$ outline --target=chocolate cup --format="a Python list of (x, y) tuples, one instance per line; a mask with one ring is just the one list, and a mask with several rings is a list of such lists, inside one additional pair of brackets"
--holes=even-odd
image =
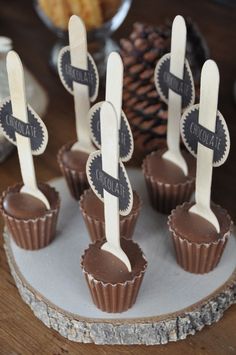
[[(105, 224), (104, 220), (100, 220), (90, 215), (85, 209), (84, 205), (86, 198), (91, 191), (91, 189), (87, 189), (89, 190), (85, 190), (80, 199), (79, 203), (81, 212), (92, 242), (95, 242), (99, 240), (103, 240), (105, 235)], [(131, 210), (131, 212), (126, 216), (120, 217), (120, 233), (123, 237), (127, 239), (131, 239), (133, 235), (138, 218), (141, 210), (142, 202), (138, 194), (134, 191), (138, 198), (139, 203), (137, 208)]]
[[(186, 239), (181, 238), (177, 231), (176, 231), (172, 220), (175, 213), (174, 209), (171, 214), (168, 218), (168, 224), (171, 234), (176, 255), (176, 259), (178, 264), (186, 271), (197, 274), (204, 274), (209, 272), (213, 270), (218, 264), (220, 260), (226, 245), (229, 237), (232, 231), (233, 223), (229, 215), (226, 210), (222, 209), (226, 212), (226, 217), (229, 221), (229, 228), (223, 235), (223, 236), (215, 241), (204, 243), (190, 241)], [(186, 202), (181, 206), (176, 207), (180, 208), (186, 205), (190, 205), (191, 204)], [(221, 207), (217, 205), (217, 207)]]
[(84, 191), (85, 190), (89, 188), (89, 184), (87, 178), (86, 171), (80, 172), (70, 168), (64, 163), (62, 157), (64, 152), (72, 150), (71, 149), (71, 148), (75, 142), (69, 142), (62, 146), (59, 151), (57, 156), (57, 160), (61, 171), (66, 181), (71, 195), (74, 199), (79, 200), (81, 195)]
[(48, 200), (51, 207), (50, 210), (46, 211), (45, 215), (37, 218), (29, 219), (24, 219), (16, 218), (8, 214), (3, 207), (3, 203), (4, 199), (8, 193), (13, 192), (19, 192), (22, 186), (22, 183), (18, 183), (13, 186), (8, 187), (8, 189), (2, 193), (0, 201), (0, 211), (2, 214), (7, 228), (15, 242), (18, 246), (24, 249), (29, 250), (35, 250), (43, 248), (50, 244), (54, 238), (56, 233), (56, 229), (57, 221), (60, 205), (60, 200), (58, 192), (52, 187), (44, 183), (39, 183), (38, 186), (40, 190), (44, 193)]
[(143, 162), (142, 166), (142, 170), (144, 175), (150, 202), (153, 208), (159, 212), (165, 214), (169, 214), (172, 209), (186, 201), (189, 201), (194, 191), (195, 183), (195, 177), (189, 176), (189, 179), (184, 182), (174, 184), (166, 183), (157, 180), (155, 177), (148, 173), (147, 163), (148, 161), (148, 157), (157, 153), (153, 152), (146, 156)]
[[(118, 283), (110, 283), (101, 281), (94, 278), (95, 277), (85, 270), (84, 265), (84, 259), (87, 252), (89, 248), (85, 250), (84, 254), (81, 259), (81, 267), (88, 285), (92, 299), (97, 308), (105, 312), (112, 313), (120, 313), (126, 311), (133, 306), (137, 298), (138, 293), (146, 270), (147, 264), (146, 259), (138, 245), (140, 251), (140, 255), (144, 260), (145, 262), (143, 267), (137, 275), (135, 275), (133, 279)], [(135, 244), (132, 240), (126, 240), (127, 242)], [(101, 243), (98, 240), (97, 243)]]

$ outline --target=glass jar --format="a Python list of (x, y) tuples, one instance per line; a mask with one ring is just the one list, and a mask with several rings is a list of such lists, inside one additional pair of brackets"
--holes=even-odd
[[(89, 51), (92, 55), (97, 65), (100, 76), (103, 77), (105, 73), (105, 68), (106, 60), (110, 52), (118, 49), (118, 46), (111, 36), (123, 22), (131, 6), (132, 0), (120, 0), (119, 5), (111, 18), (103, 23), (98, 27), (89, 29), (87, 30), (88, 46)], [(41, 19), (47, 27), (57, 35), (58, 39), (51, 51), (50, 60), (50, 64), (53, 69), (57, 71), (57, 62), (58, 54), (61, 48), (68, 45), (68, 32), (64, 29), (57, 26), (53, 22), (52, 18), (47, 15), (40, 5), (40, 0), (35, 0), (35, 7), (36, 11)], [(49, 2), (46, 2), (46, 6), (49, 6)], [(113, 4), (110, 2), (110, 6)], [(64, 7), (64, 4), (60, 5)], [(63, 12), (63, 9), (60, 10)]]

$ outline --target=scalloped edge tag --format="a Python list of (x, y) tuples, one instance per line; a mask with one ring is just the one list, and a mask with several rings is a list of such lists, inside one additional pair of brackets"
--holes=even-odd
[(104, 189), (114, 196), (119, 197), (119, 213), (124, 216), (130, 214), (133, 204), (133, 194), (130, 182), (127, 173), (123, 164), (120, 160), (119, 165), (119, 179), (117, 180), (112, 177), (104, 172), (102, 168), (102, 155), (100, 151), (96, 151), (91, 153), (87, 161), (86, 168), (87, 177), (90, 185), (93, 191), (100, 200), (103, 201), (103, 189)]
[(209, 130), (198, 123), (199, 111), (199, 104), (197, 104), (186, 110), (182, 116), (180, 123), (180, 128), (181, 136), (183, 140), (186, 147), (193, 156), (197, 157), (197, 147), (199, 142), (206, 147), (214, 151), (213, 158), (213, 167), (217, 167), (222, 165), (226, 160), (229, 154), (230, 148), (230, 138), (228, 128), (224, 118), (221, 113), (217, 111), (216, 125), (215, 132)]
[[(121, 116), (121, 120), (119, 133), (120, 161), (126, 162), (130, 160), (132, 156), (134, 148), (134, 144), (133, 137), (129, 123), (126, 116), (122, 110)], [(104, 101), (97, 103), (90, 109), (89, 114), (89, 120), (91, 139), (97, 148), (101, 149), (101, 136), (100, 117), (101, 107)]]
[(154, 80), (156, 89), (160, 96), (163, 101), (168, 105), (168, 93), (170, 89), (182, 97), (182, 111), (189, 107), (193, 105), (195, 100), (195, 90), (193, 78), (191, 70), (187, 59), (185, 59), (184, 70), (184, 80), (180, 79), (170, 72), (170, 61), (171, 53), (166, 53), (157, 63), (154, 73)]
[(48, 142), (48, 134), (47, 129), (44, 123), (38, 115), (32, 108), (30, 105), (27, 105), (28, 120), (27, 124), (12, 115), (12, 109), (11, 100), (9, 97), (0, 102), (0, 126), (1, 130), (6, 138), (13, 144), (17, 147), (15, 133), (19, 134), (30, 139), (31, 145), (31, 150), (33, 155), (38, 155), (42, 154), (45, 150)]
[(99, 77), (97, 67), (91, 55), (87, 52), (88, 62), (88, 70), (83, 70), (79, 68), (74, 67), (71, 65), (70, 50), (70, 46), (65, 46), (67, 47), (62, 48), (58, 56), (58, 71), (61, 81), (68, 92), (73, 95), (73, 81), (77, 82), (83, 85), (87, 85), (89, 89), (89, 97), (91, 102), (94, 102), (97, 98), (99, 86)]

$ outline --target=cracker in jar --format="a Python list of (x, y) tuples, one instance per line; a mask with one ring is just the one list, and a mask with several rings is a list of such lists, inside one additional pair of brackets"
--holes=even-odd
[(56, 26), (66, 30), (68, 26), (68, 22), (70, 17), (70, 13), (69, 9), (65, 0), (50, 0), (51, 5), (52, 9), (52, 13), (51, 17), (53, 22)]
[(58, 27), (64, 30), (68, 29), (67, 28), (70, 15), (69, 9), (65, 0), (38, 0), (39, 6), (46, 16), (50, 19), (54, 26)]
[(80, 3), (82, 7), (82, 11), (81, 16), (85, 23), (87, 29), (96, 28), (101, 26), (103, 22), (102, 17), (101, 9), (100, 7), (99, 0), (80, 0)]
[(51, 20), (51, 12), (52, 14), (51, 8), (52, 10), (50, 3), (50, 1), (46, 0), (39, 0), (38, 3), (40, 8), (46, 16), (50, 18)]
[(81, 1), (79, 0), (65, 0), (67, 3), (67, 5), (72, 16), (72, 14), (73, 14), (77, 15), (81, 17), (82, 12), (82, 8)]
[(101, 26), (103, 22), (102, 10), (100, 0), (39, 0), (39, 4), (42, 10), (45, 14), (52, 22), (55, 26), (65, 30), (67, 29), (68, 23), (70, 16), (74, 14), (80, 16), (83, 20), (87, 29), (97, 28)]

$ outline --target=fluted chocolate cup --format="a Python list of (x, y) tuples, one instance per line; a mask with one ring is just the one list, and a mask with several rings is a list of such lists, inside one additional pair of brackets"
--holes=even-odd
[[(37, 185), (39, 188), (47, 198), (50, 205), (50, 209), (46, 210), (37, 217), (23, 218), (16, 217), (10, 214), (4, 207), (4, 201), (10, 194), (19, 193), (19, 192), (23, 184), (17, 184), (8, 188), (2, 195), (0, 201), (0, 211), (2, 214), (7, 228), (12, 237), (17, 245), (22, 248), (28, 250), (35, 250), (43, 248), (50, 244), (54, 238), (56, 233), (56, 228), (58, 216), (60, 205), (60, 200), (58, 192), (52, 187), (45, 183), (41, 183)], [(14, 209), (18, 207), (19, 206), (15, 206)], [(20, 205), (19, 209), (22, 208)]]
[(86, 165), (88, 154), (83, 152), (77, 151), (72, 151), (71, 148), (75, 142), (70, 142), (62, 146), (58, 153), (57, 158), (58, 163), (61, 171), (66, 181), (71, 195), (74, 199), (79, 200), (81, 195), (85, 189), (89, 189), (89, 184), (87, 179), (86, 170)]
[(212, 209), (218, 219), (220, 227), (220, 231), (218, 234), (213, 225), (198, 215), (188, 212), (193, 203), (185, 203), (173, 210), (168, 219), (168, 223), (172, 238), (178, 264), (186, 271), (197, 274), (202, 274), (210, 272), (218, 265), (233, 227), (233, 223), (229, 215), (226, 210), (217, 205), (212, 204)]
[(162, 158), (162, 156), (167, 149), (163, 149), (151, 153), (145, 157), (142, 165), (142, 169), (145, 179), (150, 202), (153, 208), (164, 214), (168, 214), (178, 205), (190, 200), (194, 190), (195, 184), (195, 175), (196, 171), (195, 164), (195, 160), (187, 151), (182, 151), (182, 153), (188, 166), (188, 174), (186, 177), (179, 167), (167, 160)]
[[(98, 240), (103, 240), (105, 235), (104, 207), (103, 202), (95, 195), (91, 189), (89, 189), (84, 191), (84, 192), (80, 199), (80, 209), (86, 225), (91, 241), (94, 242)], [(127, 239), (131, 239), (133, 235), (135, 229), (136, 223), (140, 213), (142, 203), (140, 198), (136, 191), (133, 191), (133, 206), (131, 212), (126, 216), (120, 216), (120, 233), (123, 237)]]
[(129, 273), (124, 263), (110, 253), (100, 249), (104, 241), (98, 241), (94, 244), (90, 244), (83, 254), (81, 261), (81, 266), (87, 282), (93, 302), (100, 310), (111, 313), (120, 313), (126, 311), (134, 305), (147, 267), (147, 262), (139, 246), (131, 240), (121, 238), (121, 244), (122, 248), (127, 255), (130, 261), (132, 270)]

